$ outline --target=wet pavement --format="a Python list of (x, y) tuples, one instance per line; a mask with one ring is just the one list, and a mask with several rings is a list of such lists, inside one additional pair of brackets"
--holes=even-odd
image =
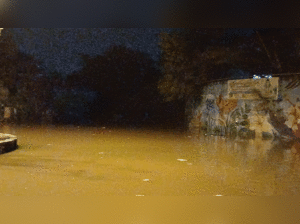
[(209, 136), (197, 137), (170, 131), (133, 130), (83, 127), (7, 127), (2, 127), (1, 132), (17, 135), (19, 148), (14, 151), (0, 155), (0, 195), (101, 195), (147, 196), (212, 195), (220, 196), (247, 195), (294, 195), (300, 193), (300, 144), (285, 146), (270, 140), (232, 140), (221, 137)]

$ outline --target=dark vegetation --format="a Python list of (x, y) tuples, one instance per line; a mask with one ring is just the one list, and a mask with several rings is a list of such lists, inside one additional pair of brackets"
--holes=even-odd
[(12, 107), (17, 109), (18, 113), (13, 122), (22, 123), (44, 123), (105, 126), (148, 127), (169, 128), (182, 127), (184, 118), (184, 106), (179, 102), (165, 102), (157, 87), (158, 80), (162, 77), (156, 62), (151, 59), (147, 54), (120, 46), (111, 46), (104, 54), (93, 57), (86, 55), (81, 55), (82, 63), (82, 70), (67, 76), (58, 72), (48, 73), (40, 68), (40, 63), (32, 56), (21, 53), (14, 42), (10, 30), (5, 28), (1, 37), (1, 78), (4, 87), (10, 91), (8, 97), (3, 96), (1, 101), (2, 107)]
[[(2, 90), (1, 107), (15, 107), (18, 113), (14, 122), (23, 123), (44, 123), (94, 125), (105, 126), (110, 125), (132, 127), (183, 127), (185, 119), (185, 107), (192, 98), (201, 97), (201, 89), (208, 83), (216, 79), (245, 78), (252, 74), (297, 73), (300, 69), (299, 59), (300, 39), (299, 29), (254, 29), (250, 30), (214, 29), (178, 29), (172, 33), (162, 33), (160, 45), (162, 52), (160, 62), (154, 61), (145, 53), (130, 49), (123, 46), (113, 45), (103, 53), (95, 56), (81, 55), (82, 69), (73, 74), (68, 75), (55, 72), (50, 73), (41, 69), (40, 62), (30, 55), (21, 53), (13, 40), (12, 34), (9, 29), (3, 29), (0, 41), (0, 76), (3, 87), (8, 89), (9, 94), (6, 98)], [(295, 74), (290, 86), (294, 87), (300, 84), (299, 75)]]
[(290, 85), (293, 88), (300, 85), (300, 74), (299, 76), (300, 66), (299, 62), (300, 56), (300, 29), (250, 29), (246, 30), (240, 29), (186, 29), (182, 30), (177, 30), (172, 33), (161, 33), (161, 39), (162, 57), (161, 61), (162, 71), (164, 75), (159, 84), (160, 92), (164, 95), (167, 100), (181, 99), (186, 101), (202, 92), (201, 88), (210, 82), (219, 79), (246, 78), (250, 77), (254, 74), (262, 75), (263, 74), (294, 74), (293, 80)]
[(68, 88), (79, 90), (85, 88), (93, 93), (93, 100), (85, 107), (89, 109), (88, 117), (93, 123), (102, 124), (132, 126), (136, 127), (143, 126), (161, 126), (174, 127), (182, 125), (183, 113), (182, 105), (177, 102), (164, 102), (163, 98), (159, 93), (157, 89), (157, 84), (161, 74), (156, 64), (147, 54), (137, 51), (132, 50), (122, 46), (112, 46), (102, 55), (98, 55), (94, 57), (87, 55), (81, 55), (83, 66), (81, 71), (68, 77), (66, 81)]

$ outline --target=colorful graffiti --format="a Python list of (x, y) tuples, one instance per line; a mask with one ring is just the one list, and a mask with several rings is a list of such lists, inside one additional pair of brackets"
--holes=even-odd
[(220, 94), (216, 102), (217, 105), (219, 109), (220, 116), (223, 120), (224, 118), (224, 113), (228, 114), (227, 115), (233, 110), (237, 107), (237, 101), (236, 99), (224, 100), (223, 96), (221, 95), (223, 94)]
[(234, 137), (248, 138), (252, 138), (256, 137), (264, 139), (269, 139), (279, 136), (300, 138), (300, 100), (297, 98), (297, 103), (293, 103), (288, 97), (296, 95), (294, 92), (287, 92), (281, 85), (278, 89), (278, 98), (252, 99), (237, 99), (232, 97), (226, 96), (226, 88), (227, 82), (222, 85), (218, 84), (218, 88), (221, 91), (216, 91), (213, 85), (209, 88), (206, 89), (204, 99), (197, 108), (195, 106), (194, 116), (190, 123), (190, 127), (194, 127), (197, 132), (206, 134), (207, 135), (218, 135)]
[[(293, 105), (289, 108), (288, 113), (288, 118), (286, 122), (285, 122), (287, 126), (291, 128), (292, 129), (295, 136), (299, 138), (300, 138), (300, 102), (294, 103), (296, 104), (292, 103), (288, 98), (287, 100)], [(297, 100), (299, 100), (298, 98)]]

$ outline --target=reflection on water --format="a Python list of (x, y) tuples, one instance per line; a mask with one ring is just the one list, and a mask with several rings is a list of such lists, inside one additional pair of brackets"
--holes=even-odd
[(83, 195), (88, 194), (111, 195), (212, 195), (218, 196), (229, 195), (285, 195), (298, 194), (300, 190), (299, 184), (300, 172), (300, 143), (288, 145), (270, 140), (234, 140), (213, 136), (193, 137), (177, 132), (170, 132), (143, 130), (126, 130), (103, 128), (61, 127), (10, 127), (6, 126), (0, 131), (17, 135), (19, 148), (12, 152), (0, 156), (0, 178), (1, 182), (0, 195), (63, 195), (76, 194)]

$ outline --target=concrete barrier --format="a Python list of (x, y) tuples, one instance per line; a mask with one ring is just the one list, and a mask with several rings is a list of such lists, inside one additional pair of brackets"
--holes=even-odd
[(17, 148), (17, 137), (13, 135), (9, 134), (6, 134), (0, 133), (0, 154), (1, 154), (12, 151), (13, 150)]

